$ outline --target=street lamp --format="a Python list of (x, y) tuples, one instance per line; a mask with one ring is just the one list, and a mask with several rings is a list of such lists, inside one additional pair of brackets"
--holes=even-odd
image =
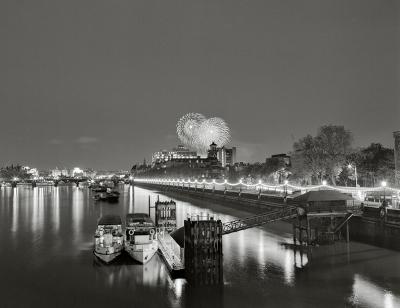
[[(358, 186), (358, 176), (357, 171), (357, 167), (354, 163), (354, 168), (355, 182), (357, 188)], [(349, 170), (353, 169), (353, 165), (351, 164), (349, 164), (348, 167), (348, 169), (351, 169)]]
[(386, 189), (387, 183), (386, 181), (382, 181), (381, 184), (382, 188), (383, 186), (384, 192), (384, 204), (386, 207)]

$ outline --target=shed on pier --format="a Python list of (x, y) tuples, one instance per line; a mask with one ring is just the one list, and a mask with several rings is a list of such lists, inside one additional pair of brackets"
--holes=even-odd
[(301, 206), (308, 212), (322, 212), (329, 211), (327, 212), (337, 211), (339, 212), (346, 211), (348, 205), (352, 204), (353, 198), (351, 195), (346, 194), (333, 190), (319, 190), (317, 191), (310, 191), (295, 198), (294, 197), (294, 202)]

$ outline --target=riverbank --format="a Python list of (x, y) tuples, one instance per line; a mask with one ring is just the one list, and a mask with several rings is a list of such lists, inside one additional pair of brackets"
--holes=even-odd
[[(247, 206), (242, 203), (237, 203), (230, 200), (225, 200), (220, 199), (212, 200), (208, 198), (202, 198), (197, 195), (189, 195), (184, 192), (169, 190), (164, 191), (164, 190), (153, 189), (154, 192), (176, 199), (194, 204), (199, 207), (223, 214), (232, 216), (236, 218), (245, 218), (251, 216), (256, 215), (270, 211), (271, 207), (253, 206)], [(258, 227), (269, 232), (286, 237), (292, 237), (292, 223), (288, 221), (277, 221)]]
[[(275, 196), (263, 196), (263, 198), (256, 199), (252, 195), (250, 199), (243, 193), (241, 197), (233, 196), (226, 194), (214, 193), (211, 191), (200, 191), (173, 189), (161, 189), (157, 186), (151, 186), (145, 185), (146, 188), (151, 189), (170, 197), (193, 203), (203, 208), (229, 215), (239, 218), (243, 218), (267, 212), (277, 208), (281, 208), (284, 206), (283, 199)], [(386, 223), (380, 219), (361, 216), (355, 216), (350, 221), (350, 226), (349, 230), (350, 240), (375, 246), (395, 250), (400, 250), (400, 224)], [(286, 237), (292, 237), (292, 225), (291, 221), (278, 221), (258, 227), (274, 234)]]

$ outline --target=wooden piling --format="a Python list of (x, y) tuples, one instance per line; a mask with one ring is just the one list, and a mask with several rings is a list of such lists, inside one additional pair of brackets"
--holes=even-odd
[(216, 221), (212, 218), (208, 220), (197, 220), (193, 221), (189, 219), (184, 222), (185, 237), (184, 238), (185, 247), (184, 251), (185, 269), (186, 277), (189, 283), (195, 285), (218, 285), (223, 283), (223, 269), (222, 246), (222, 222), (219, 220)]

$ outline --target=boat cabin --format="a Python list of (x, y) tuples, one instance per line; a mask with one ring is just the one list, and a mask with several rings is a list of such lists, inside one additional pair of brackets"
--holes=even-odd
[(143, 244), (156, 239), (154, 222), (151, 219), (148, 214), (142, 213), (130, 213), (132, 214), (127, 214), (126, 219), (126, 240), (131, 243), (139, 244)]

